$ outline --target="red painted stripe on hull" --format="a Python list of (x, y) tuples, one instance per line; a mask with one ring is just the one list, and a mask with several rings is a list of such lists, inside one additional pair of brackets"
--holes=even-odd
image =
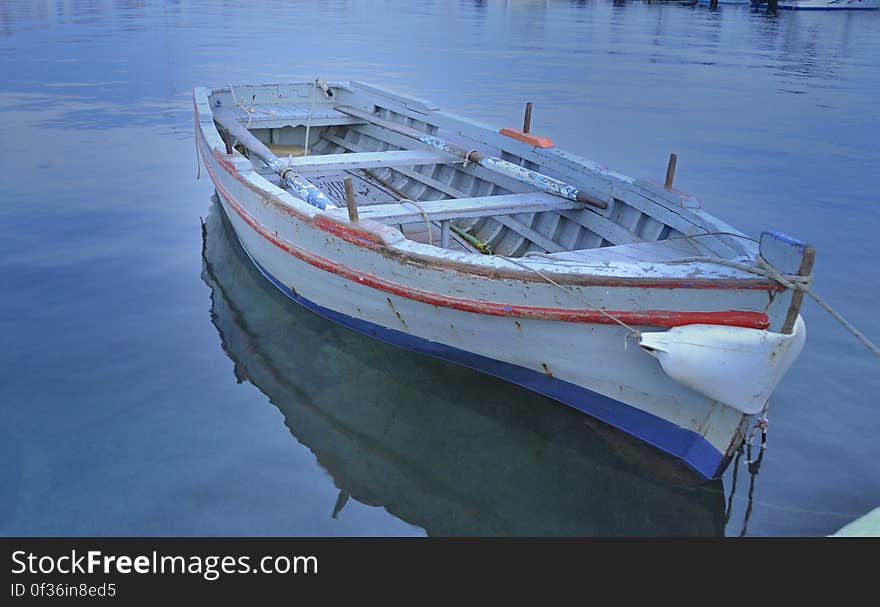
[(346, 241), (361, 246), (365, 246), (373, 248), (377, 245), (383, 244), (372, 234), (363, 230), (336, 222), (325, 216), (318, 215), (309, 223), (322, 230), (328, 232)]

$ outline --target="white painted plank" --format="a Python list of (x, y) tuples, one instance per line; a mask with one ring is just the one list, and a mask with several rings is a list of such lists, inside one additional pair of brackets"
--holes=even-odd
[(654, 242), (645, 242), (565, 252), (553, 255), (555, 259), (593, 263), (638, 262), (668, 261), (700, 255), (702, 253), (685, 239), (676, 239)]
[[(543, 193), (507, 194), (506, 195), (427, 201), (422, 201), (418, 203), (432, 221), (440, 221), (451, 219), (505, 215), (578, 208), (582, 208), (582, 204)], [(403, 203), (372, 205), (359, 208), (359, 216), (394, 225), (424, 222), (424, 218), (420, 210), (411, 204)], [(342, 215), (347, 214), (341, 209), (333, 212)]]
[(296, 157), (288, 159), (289, 166), (294, 170), (303, 172), (312, 171), (328, 172), (372, 168), (394, 167), (399, 166), (403, 167), (454, 162), (458, 160), (455, 156), (441, 152), (426, 150), (396, 150), (392, 151), (346, 153)]
[(305, 126), (308, 122), (311, 126), (348, 125), (367, 124), (364, 120), (341, 113), (329, 107), (323, 108), (315, 108), (309, 120), (309, 108), (307, 104), (302, 106), (290, 105), (270, 105), (255, 107), (252, 113), (239, 106), (234, 106), (233, 110), (241, 122), (248, 125), (248, 128), (277, 128), (285, 126)]

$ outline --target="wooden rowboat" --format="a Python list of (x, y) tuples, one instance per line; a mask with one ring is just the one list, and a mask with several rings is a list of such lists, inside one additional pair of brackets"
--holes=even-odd
[(777, 232), (764, 232), (759, 243), (703, 211), (688, 194), (609, 171), (590, 161), (555, 148), (550, 140), (519, 129), (494, 130), (440, 111), (431, 104), (358, 82), (249, 85), (194, 90), (197, 144), (224, 210), (245, 250), (265, 277), (290, 298), (326, 318), (376, 338), (484, 371), (542, 393), (611, 424), (680, 459), (707, 479), (721, 474), (744, 438), (750, 417), (764, 412), (768, 399), (803, 347), (806, 329), (798, 314), (803, 293), (783, 286), (810, 273), (814, 252), (809, 246)]
[[(326, 502), (326, 513), (346, 518), (349, 499), (384, 509), (395, 516), (438, 536), (512, 535), (545, 536), (633, 535), (638, 536), (725, 535), (725, 496), (721, 480), (692, 487), (692, 476), (654, 449), (541, 396), (524, 394), (521, 388), (366, 338), (288, 303), (252, 265), (218, 203), (212, 202), (204, 224), (203, 279), (211, 291), (211, 318), (238, 382), (250, 382), (279, 410), (294, 439), (309, 449), (340, 491), (338, 500)], [(454, 390), (425, 389), (437, 385), (454, 386)]]

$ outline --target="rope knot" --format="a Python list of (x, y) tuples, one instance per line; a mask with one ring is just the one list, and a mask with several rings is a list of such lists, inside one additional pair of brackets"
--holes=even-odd
[(790, 289), (798, 290), (806, 292), (809, 288), (812, 282), (812, 274), (803, 276), (802, 275), (786, 274), (782, 273), (759, 254), (756, 258), (757, 265), (765, 272), (767, 277)]

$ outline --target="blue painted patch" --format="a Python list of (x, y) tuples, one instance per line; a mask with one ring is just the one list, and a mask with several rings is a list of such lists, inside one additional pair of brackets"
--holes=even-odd
[(277, 288), (289, 298), (306, 308), (336, 323), (382, 341), (459, 364), (506, 380), (557, 400), (634, 436), (686, 463), (704, 479), (719, 477), (730, 460), (700, 435), (639, 409), (571, 383), (550, 377), (542, 373), (421, 338), (346, 315), (319, 305), (295, 293), (265, 269), (242, 244), (243, 248), (260, 272)]
[(808, 245), (798, 239), (777, 231), (763, 231), (760, 238), (759, 250), (762, 257), (780, 272), (790, 274), (797, 274), (800, 270)]
[(762, 240), (765, 237), (775, 239), (797, 248), (802, 248), (806, 246), (804, 242), (798, 239), (781, 232), (773, 230), (768, 230), (761, 233)]

